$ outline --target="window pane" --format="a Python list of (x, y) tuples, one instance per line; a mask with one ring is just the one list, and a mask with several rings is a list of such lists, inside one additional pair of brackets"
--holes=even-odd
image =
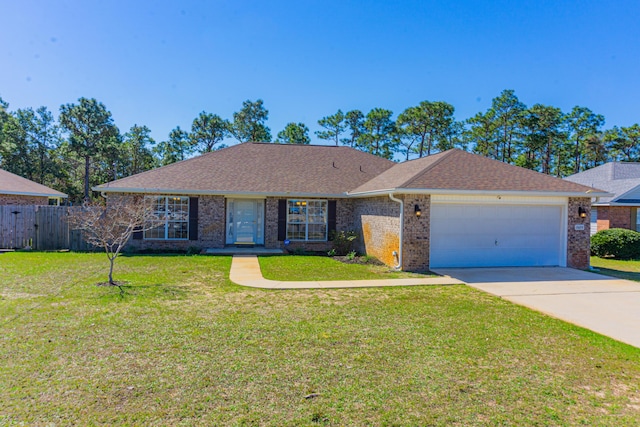
[(304, 240), (305, 238), (305, 231), (306, 225), (304, 224), (288, 224), (287, 227), (287, 238), (291, 240)]
[(324, 224), (309, 224), (308, 236), (308, 240), (326, 240), (326, 225)]
[(157, 225), (145, 231), (144, 236), (145, 238), (150, 239), (164, 239), (165, 237), (165, 228), (164, 223)]
[(147, 198), (151, 203), (156, 219), (146, 226), (150, 229), (145, 231), (144, 236), (147, 239), (188, 239), (188, 233), (189, 197), (167, 196), (151, 196)]

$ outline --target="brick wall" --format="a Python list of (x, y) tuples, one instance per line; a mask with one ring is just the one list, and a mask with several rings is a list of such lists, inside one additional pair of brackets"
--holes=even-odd
[(0, 194), (0, 205), (48, 205), (48, 197), (38, 196), (16, 195)]
[[(265, 226), (265, 248), (278, 249), (285, 249), (284, 242), (278, 240), (278, 206), (280, 198), (268, 197), (266, 201)], [(336, 199), (336, 230), (341, 231), (348, 231), (354, 229), (353, 214), (353, 201), (346, 199)], [(291, 250), (301, 249), (311, 251), (324, 252), (329, 251), (332, 247), (332, 242), (328, 241), (313, 242), (295, 241), (291, 241), (286, 249)]]
[[(429, 267), (430, 233), (430, 195), (404, 195), (404, 216), (403, 249), (403, 270), (408, 271), (427, 271)], [(415, 213), (415, 206), (418, 205), (421, 211), (421, 216), (417, 217)]]
[[(567, 213), (568, 217), (567, 226), (567, 266), (578, 269), (584, 269), (589, 268), (590, 262), (590, 211), (591, 207), (589, 198), (569, 198)], [(579, 207), (582, 207), (586, 212), (586, 218), (580, 218), (578, 214)], [(584, 226), (584, 230), (576, 230), (575, 226), (580, 224)]]
[(598, 208), (597, 227), (597, 231), (613, 228), (623, 228), (635, 230), (635, 225), (632, 220), (633, 216), (633, 209), (636, 208), (621, 206), (612, 206), (608, 207), (600, 206)]
[[(130, 240), (127, 249), (136, 250), (186, 250), (191, 247), (196, 247), (201, 249), (210, 248), (220, 248), (224, 247), (225, 241), (225, 224), (226, 220), (225, 203), (225, 198), (222, 196), (198, 196), (198, 240)], [(115, 195), (110, 195), (108, 199), (114, 197), (118, 197)]]
[(353, 200), (354, 228), (359, 236), (357, 243), (357, 250), (377, 258), (389, 266), (396, 266), (398, 259), (392, 254), (399, 251), (400, 204), (391, 200), (386, 196)]

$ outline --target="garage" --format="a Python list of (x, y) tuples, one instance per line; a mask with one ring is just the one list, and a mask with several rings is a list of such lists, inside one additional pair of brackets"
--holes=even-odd
[(492, 202), (472, 198), (467, 200), (458, 198), (434, 197), (431, 208), (430, 239), (430, 267), (465, 267), (566, 266), (566, 219), (566, 201), (550, 198), (538, 200), (534, 205), (530, 201), (497, 197)]

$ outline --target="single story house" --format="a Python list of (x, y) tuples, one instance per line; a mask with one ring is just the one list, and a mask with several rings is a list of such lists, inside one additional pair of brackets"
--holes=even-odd
[(66, 194), (7, 171), (0, 168), (0, 205), (49, 205), (51, 200), (51, 204), (59, 204), (61, 199), (69, 197)]
[(622, 162), (610, 162), (605, 164), (565, 178), (569, 181), (604, 190), (611, 194), (593, 200), (591, 214), (591, 233), (610, 228), (622, 228), (640, 231), (640, 216), (637, 211), (640, 206), (640, 163)]
[(586, 269), (589, 265), (589, 220), (590, 198), (596, 194), (592, 188), (455, 149), (420, 159), (397, 163), (347, 147), (261, 143), (244, 143), (94, 187), (108, 199), (123, 194), (143, 194), (151, 198), (162, 224), (134, 237), (130, 244), (135, 249), (217, 248), (239, 244), (263, 245), (267, 248), (300, 248), (322, 251), (330, 249), (332, 230), (355, 230), (359, 237), (356, 250), (376, 257), (388, 265), (410, 271), (422, 271), (438, 267), (512, 266), (567, 266)]

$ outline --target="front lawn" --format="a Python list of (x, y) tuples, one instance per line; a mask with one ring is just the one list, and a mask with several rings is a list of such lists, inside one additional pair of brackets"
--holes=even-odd
[(238, 287), (227, 280), (231, 257), (135, 256), (118, 259), (114, 279), (130, 283), (123, 298), (116, 289), (91, 285), (104, 279), (107, 261), (103, 254), (0, 253), (0, 425), (262, 425), (266, 426), (421, 425), (640, 425), (640, 350), (461, 285), (420, 287), (270, 291)]
[(600, 273), (623, 279), (638, 281), (640, 281), (640, 260), (623, 260), (595, 257), (591, 257), (591, 266), (598, 269)]
[(370, 264), (347, 264), (330, 257), (314, 256), (282, 255), (284, 256), (267, 256), (259, 257), (260, 266), (264, 277), (271, 280), (289, 281), (324, 280), (364, 280), (432, 277), (429, 275), (417, 274), (394, 271), (387, 266)]

